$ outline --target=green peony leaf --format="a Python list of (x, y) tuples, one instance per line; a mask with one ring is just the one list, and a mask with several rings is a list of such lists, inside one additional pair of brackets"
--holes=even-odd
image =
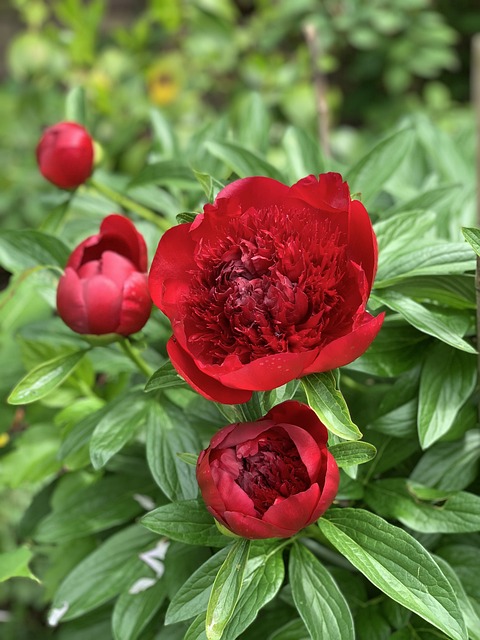
[(221, 547), (228, 543), (228, 538), (222, 535), (214, 524), (214, 520), (201, 500), (186, 500), (161, 506), (147, 514), (141, 521), (144, 526), (156, 533), (187, 544)]
[(103, 414), (103, 416), (94, 429), (90, 442), (90, 456), (92, 464), (95, 469), (100, 469), (128, 442), (134, 437), (137, 431), (144, 423), (147, 415), (148, 405), (143, 395), (138, 393), (130, 393)]
[(187, 166), (175, 160), (164, 160), (156, 163), (146, 165), (133, 179), (128, 186), (129, 189), (143, 185), (152, 183), (164, 186), (198, 190), (201, 188), (192, 170)]
[(22, 546), (10, 551), (0, 554), (0, 583), (5, 581), (13, 577), (26, 577), (38, 582), (39, 581), (30, 570), (28, 565), (33, 556), (32, 552), (27, 546)]
[(226, 547), (219, 551), (205, 562), (202, 566), (197, 569), (189, 579), (182, 585), (173, 598), (168, 608), (165, 619), (165, 624), (168, 625), (186, 620), (205, 612), (206, 612), (210, 595), (214, 580), (228, 553), (230, 547)]
[(284, 183), (283, 175), (273, 166), (260, 156), (246, 148), (234, 143), (229, 142), (209, 141), (206, 144), (208, 151), (221, 160), (235, 173), (241, 178), (248, 177), (254, 175), (260, 175), (270, 177)]
[(146, 626), (160, 608), (166, 596), (166, 588), (164, 580), (161, 579), (156, 581), (153, 585), (137, 593), (136, 592), (126, 591), (120, 595), (114, 606), (112, 618), (112, 627), (113, 635), (115, 640), (137, 640)]
[(152, 486), (132, 481), (132, 477), (113, 475), (99, 479), (94, 483), (75, 491), (69, 500), (63, 501), (50, 512), (41, 522), (36, 530), (34, 538), (40, 542), (58, 544), (77, 539), (95, 532), (102, 531), (131, 520), (142, 512), (142, 506), (134, 499), (134, 494), (141, 494), (151, 491)]
[(372, 483), (366, 488), (365, 499), (368, 505), (384, 517), (396, 519), (413, 530), (425, 533), (464, 533), (480, 531), (480, 497), (468, 492), (447, 492), (436, 489), (426, 489), (422, 490), (422, 486), (410, 483), (403, 479), (387, 478)]
[(188, 465), (179, 458), (178, 454), (187, 451), (197, 451), (201, 449), (201, 444), (196, 432), (185, 423), (185, 417), (182, 411), (171, 403), (163, 400), (163, 404), (153, 403), (149, 407), (147, 423), (146, 448), (147, 462), (153, 477), (158, 485), (171, 501), (194, 499), (198, 494), (198, 486), (195, 474), (195, 469)]
[(233, 615), (241, 592), (244, 574), (247, 562), (250, 545), (250, 540), (241, 539), (233, 542), (224, 562), (218, 572), (213, 585), (208, 604), (206, 616), (206, 635), (208, 640), (220, 640), (227, 624)]
[(63, 268), (68, 259), (70, 252), (67, 246), (57, 238), (41, 231), (26, 229), (20, 230), (0, 230), (0, 264), (9, 271), (16, 273), (40, 266), (55, 266)]
[(335, 458), (337, 464), (340, 468), (352, 466), (368, 462), (374, 458), (376, 454), (376, 448), (372, 444), (365, 442), (360, 442), (348, 441), (335, 444), (329, 447), (329, 450)]
[(79, 563), (65, 579), (56, 592), (49, 615), (49, 622), (55, 626), (60, 619), (64, 620), (73, 619), (99, 607), (103, 604), (130, 587), (140, 578), (150, 571), (138, 556), (140, 552), (155, 544), (157, 538), (151, 533), (136, 524), (118, 532), (107, 539), (94, 551)]
[(8, 398), (8, 403), (14, 405), (20, 405), (34, 402), (46, 396), (63, 383), (78, 365), (88, 350), (89, 349), (85, 349), (55, 358), (36, 367), (28, 373), (22, 379), (11, 392)]
[(480, 256), (480, 229), (477, 228), (463, 227), (462, 232), (466, 240), (471, 246), (477, 255)]
[(283, 583), (285, 572), (281, 549), (277, 543), (272, 550), (249, 560), (246, 568), (242, 590), (233, 615), (227, 624), (222, 635), (222, 640), (234, 640), (242, 634), (256, 618), (259, 611), (274, 598)]
[(378, 588), (391, 598), (420, 616), (445, 633), (453, 640), (467, 640), (468, 636), (458, 602), (452, 587), (426, 549), (410, 535), (403, 530), (386, 522), (382, 518), (362, 509), (344, 508), (346, 509), (330, 509), (318, 522), (320, 529), (330, 543), (341, 553)]
[(449, 431), (460, 409), (470, 396), (475, 387), (477, 378), (477, 369), (476, 360), (474, 356), (450, 347), (442, 343), (438, 343), (427, 353), (421, 372), (418, 402), (418, 432), (420, 443), (423, 449), (427, 448)]
[(414, 138), (414, 132), (411, 128), (400, 130), (379, 143), (353, 166), (345, 175), (345, 179), (348, 183), (352, 193), (361, 192), (363, 201), (368, 205), (373, 198), (380, 193), (385, 183), (394, 173), (410, 151)]
[(309, 406), (313, 409), (319, 418), (332, 433), (346, 440), (356, 440), (361, 439), (362, 435), (357, 426), (352, 422), (348, 408), (343, 396), (337, 387), (334, 375), (330, 372), (316, 374), (311, 374), (300, 379), (306, 394)]
[(167, 388), (184, 387), (188, 387), (185, 382), (178, 374), (169, 360), (156, 370), (146, 383), (144, 391), (149, 392)]
[(401, 294), (395, 290), (384, 291), (380, 294), (377, 292), (371, 296), (371, 300), (384, 305), (403, 316), (410, 324), (419, 330), (429, 335), (433, 336), (455, 348), (470, 353), (476, 353), (474, 347), (464, 340), (462, 336), (464, 327), (459, 325), (452, 316), (437, 310), (430, 309)]
[(71, 88), (66, 97), (65, 104), (65, 120), (77, 123), (85, 127), (86, 122), (86, 109), (85, 90), (83, 86), (78, 86)]
[(345, 599), (331, 575), (314, 555), (301, 544), (295, 543), (291, 551), (290, 558), (289, 572), (294, 602), (313, 640), (322, 640), (326, 637), (330, 640), (354, 640), (355, 635), (352, 615)]

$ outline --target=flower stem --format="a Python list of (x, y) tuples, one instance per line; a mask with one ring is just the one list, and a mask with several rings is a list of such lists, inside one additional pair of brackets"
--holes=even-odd
[(331, 152), (329, 136), (329, 107), (327, 99), (328, 86), (326, 78), (322, 70), (319, 65), (319, 61), (321, 57), (322, 51), (320, 36), (314, 24), (308, 23), (303, 27), (303, 32), (309, 52), (311, 60), (312, 71), (315, 94), (319, 137), (320, 146), (324, 156), (328, 159), (331, 157)]
[(151, 222), (160, 228), (165, 231), (171, 227), (170, 223), (164, 218), (158, 215), (151, 210), (136, 202), (130, 198), (116, 191), (110, 187), (93, 179), (90, 179), (89, 184), (100, 193), (123, 207), (137, 214), (146, 220)]
[(144, 374), (148, 378), (150, 378), (154, 372), (154, 371), (145, 361), (139, 354), (128, 339), (125, 339), (118, 342), (124, 352), (132, 361), (136, 365), (140, 372)]

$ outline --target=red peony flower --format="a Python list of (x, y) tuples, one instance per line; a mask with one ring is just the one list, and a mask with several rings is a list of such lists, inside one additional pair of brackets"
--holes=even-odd
[(380, 330), (384, 314), (374, 318), (365, 310), (377, 267), (377, 245), (369, 216), (361, 203), (350, 199), (349, 188), (338, 173), (326, 173), (316, 178), (312, 175), (290, 187), (267, 177), (253, 177), (235, 181), (220, 192), (213, 205), (207, 204), (195, 221), (169, 229), (161, 239), (150, 271), (149, 284), (153, 302), (172, 320), (173, 336), (166, 347), (177, 371), (206, 398), (228, 404), (246, 402), (254, 391), (270, 390), (309, 373), (325, 371), (350, 363), (365, 351)]
[(72, 252), (66, 266), (64, 275), (60, 279), (57, 291), (57, 310), (63, 321), (77, 333), (101, 335), (111, 333), (129, 335), (140, 330), (148, 320), (151, 310), (151, 301), (148, 290), (147, 272), (147, 252), (144, 239), (129, 219), (120, 215), (112, 214), (102, 221), (99, 234), (87, 238)]
[(327, 449), (327, 429), (307, 405), (294, 401), (287, 401), (273, 408), (261, 419), (252, 423), (236, 423), (223, 428), (214, 436), (209, 447), (200, 454), (197, 464), (197, 477), (203, 498), (211, 514), (222, 524), (234, 533), (243, 537), (255, 539), (275, 537), (290, 537), (319, 518), (331, 504), (337, 492), (339, 483), (339, 472), (335, 460)]
[(92, 139), (86, 130), (81, 126), (73, 122), (62, 122), (46, 129), (40, 140), (36, 150), (37, 161), (40, 171), (45, 178), (60, 188), (67, 189), (75, 188), (84, 183), (91, 174), (93, 169), (94, 151)]

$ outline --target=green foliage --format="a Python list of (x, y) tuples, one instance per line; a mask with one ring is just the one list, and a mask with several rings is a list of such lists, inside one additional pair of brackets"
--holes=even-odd
[[(475, 269), (480, 240), (475, 223), (473, 125), (459, 110), (446, 115), (450, 89), (433, 80), (456, 65), (453, 28), (427, 0), (360, 2), (306, 1), (245, 4), (227, 0), (148, 2), (124, 28), (105, 23), (106, 2), (63, 0), (53, 3), (16, 0), (15, 6), (28, 28), (11, 42), (8, 55), (11, 84), (0, 87), (2, 166), (0, 209), (12, 212), (0, 232), (0, 267), (13, 275), (0, 293), (0, 387), (4, 400), (0, 430), (0, 610), (19, 604), (6, 628), (6, 640), (52, 636), (42, 623), (23, 631), (18, 620), (49, 620), (60, 640), (100, 638), (119, 640), (299, 640), (322, 637), (360, 640), (479, 639), (480, 595), (478, 547), (480, 527), (479, 484), (480, 436), (477, 421), (477, 381)], [(145, 236), (151, 258), (164, 228), (191, 221), (231, 180), (259, 173), (290, 184), (308, 174), (340, 170), (373, 219), (379, 244), (379, 266), (369, 310), (387, 315), (379, 336), (365, 354), (339, 371), (314, 374), (255, 396), (245, 405), (217, 406), (196, 395), (172, 367), (165, 348), (171, 329), (158, 310), (126, 349), (113, 340), (87, 340), (72, 333), (54, 317), (56, 283), (72, 247), (96, 230), (105, 214), (124, 209)], [(199, 495), (194, 469), (199, 452), (225, 423), (254, 421), (288, 398), (308, 403), (329, 429), (329, 448), (342, 472), (336, 506), (294, 539), (258, 541), (234, 540), (220, 531)], [(64, 115), (87, 125), (100, 146), (94, 180), (70, 194), (57, 194), (37, 176), (33, 158), (41, 127), (59, 120)], [(317, 144), (310, 54), (301, 28), (313, 24), (322, 45), (316, 64), (328, 80), (327, 100), (334, 124), (373, 123), (381, 135), (334, 126), (331, 132), (332, 158)], [(404, 114), (421, 101), (417, 88), (425, 88), (423, 108), (448, 125), (442, 129), (423, 114)], [(64, 85), (72, 88), (62, 108)]]
[[(263, 620), (270, 638), (363, 637), (395, 638), (410, 632), (425, 638), (440, 631), (453, 640), (474, 638), (479, 598), (475, 575), (457, 547), (470, 559), (468, 539), (480, 531), (480, 514), (476, 492), (480, 454), (475, 412), (476, 356), (472, 334), (475, 316), (474, 253), (461, 238), (467, 200), (455, 206), (454, 190), (441, 187), (444, 167), (429, 155), (437, 132), (413, 122), (388, 136), (351, 165), (350, 179), (365, 196), (377, 230), (380, 256), (372, 303), (372, 313), (388, 312), (381, 334), (365, 354), (340, 371), (314, 374), (269, 392), (257, 393), (245, 405), (217, 406), (195, 395), (166, 358), (167, 329), (163, 317), (154, 314), (137, 341), (127, 344), (76, 337), (49, 316), (56, 271), (37, 272), (38, 265), (61, 270), (68, 253), (62, 238), (74, 245), (96, 226), (101, 206), (91, 221), (83, 208), (102, 201), (91, 191), (73, 195), (49, 220), (48, 231), (4, 232), (0, 245), (5, 266), (16, 272), (6, 292), (8, 305), (19, 299), (6, 319), (4, 330), (15, 335), (24, 366), (5, 386), (11, 402), (26, 412), (29, 427), (8, 445), (2, 458), (1, 487), (26, 487), (37, 494), (24, 519), (21, 561), (4, 575), (30, 575), (27, 562), (31, 562), (51, 601), (50, 619), (68, 639), (83, 625), (122, 640), (147, 637), (247, 639), (264, 638)], [(249, 543), (223, 535), (197, 494), (195, 460), (215, 430), (229, 422), (255, 420), (287, 398), (308, 402), (330, 431), (330, 449), (342, 471), (337, 504), (348, 507), (330, 510), (299, 539)], [(271, 164), (259, 131), (267, 116), (259, 113), (258, 144), (246, 134), (247, 118), (240, 110), (227, 124), (195, 134), (194, 142), (178, 137), (168, 120), (155, 111), (151, 121), (160, 153), (129, 183), (101, 173), (113, 190), (112, 200), (128, 190), (135, 218), (161, 193), (158, 211), (167, 220), (192, 221), (206, 199), (212, 199), (223, 181), (252, 173), (299, 178), (306, 170), (321, 171), (325, 162), (314, 141), (303, 131), (292, 126), (283, 135), (280, 153)], [(39, 277), (46, 272), (44, 305), (23, 311), (32, 289), (18, 283)], [(160, 234), (155, 219), (138, 222), (153, 251)], [(422, 174), (406, 160), (423, 155)], [(192, 158), (192, 144), (205, 155), (201, 166)], [(74, 543), (78, 551), (67, 558), (65, 550)], [(249, 114), (258, 102), (245, 103)], [(361, 573), (354, 574), (342, 555)], [(429, 550), (442, 557), (437, 565)], [(286, 584), (284, 561), (290, 567)]]
[(321, 374), (312, 374), (301, 379), (309, 404), (314, 410), (320, 419), (335, 435), (348, 440), (356, 440), (363, 437), (357, 426), (352, 422), (347, 405), (341, 393), (337, 388), (335, 377), (332, 372)]
[(376, 586), (394, 600), (416, 613), (447, 634), (450, 638), (460, 640), (467, 637), (463, 618), (452, 587), (429, 554), (416, 540), (404, 531), (389, 524), (377, 516), (364, 510), (331, 510), (319, 522), (320, 530), (333, 545), (339, 551)]
[(23, 546), (8, 552), (0, 554), (0, 583), (13, 577), (27, 577), (36, 580), (35, 576), (31, 572), (28, 565), (33, 555), (29, 547)]
[(331, 576), (314, 555), (307, 550), (301, 545), (295, 544), (292, 549), (290, 560), (290, 575), (293, 599), (298, 610), (309, 632), (312, 639), (317, 640), (327, 637), (338, 640), (346, 640), (355, 638), (352, 616), (344, 597)]
[(212, 588), (206, 612), (205, 629), (207, 640), (220, 640), (227, 625), (234, 613), (243, 585), (243, 578), (248, 558), (250, 540), (241, 539), (233, 543), (223, 563), (217, 573)]

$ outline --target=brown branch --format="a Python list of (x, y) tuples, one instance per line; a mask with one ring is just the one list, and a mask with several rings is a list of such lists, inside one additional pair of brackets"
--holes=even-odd
[(315, 91), (315, 96), (318, 126), (318, 130), (320, 145), (323, 153), (326, 158), (331, 158), (331, 153), (329, 135), (329, 109), (327, 99), (328, 82), (320, 67), (320, 60), (322, 52), (319, 35), (315, 25), (308, 23), (303, 26), (304, 37), (308, 47), (311, 61), (313, 82)]

